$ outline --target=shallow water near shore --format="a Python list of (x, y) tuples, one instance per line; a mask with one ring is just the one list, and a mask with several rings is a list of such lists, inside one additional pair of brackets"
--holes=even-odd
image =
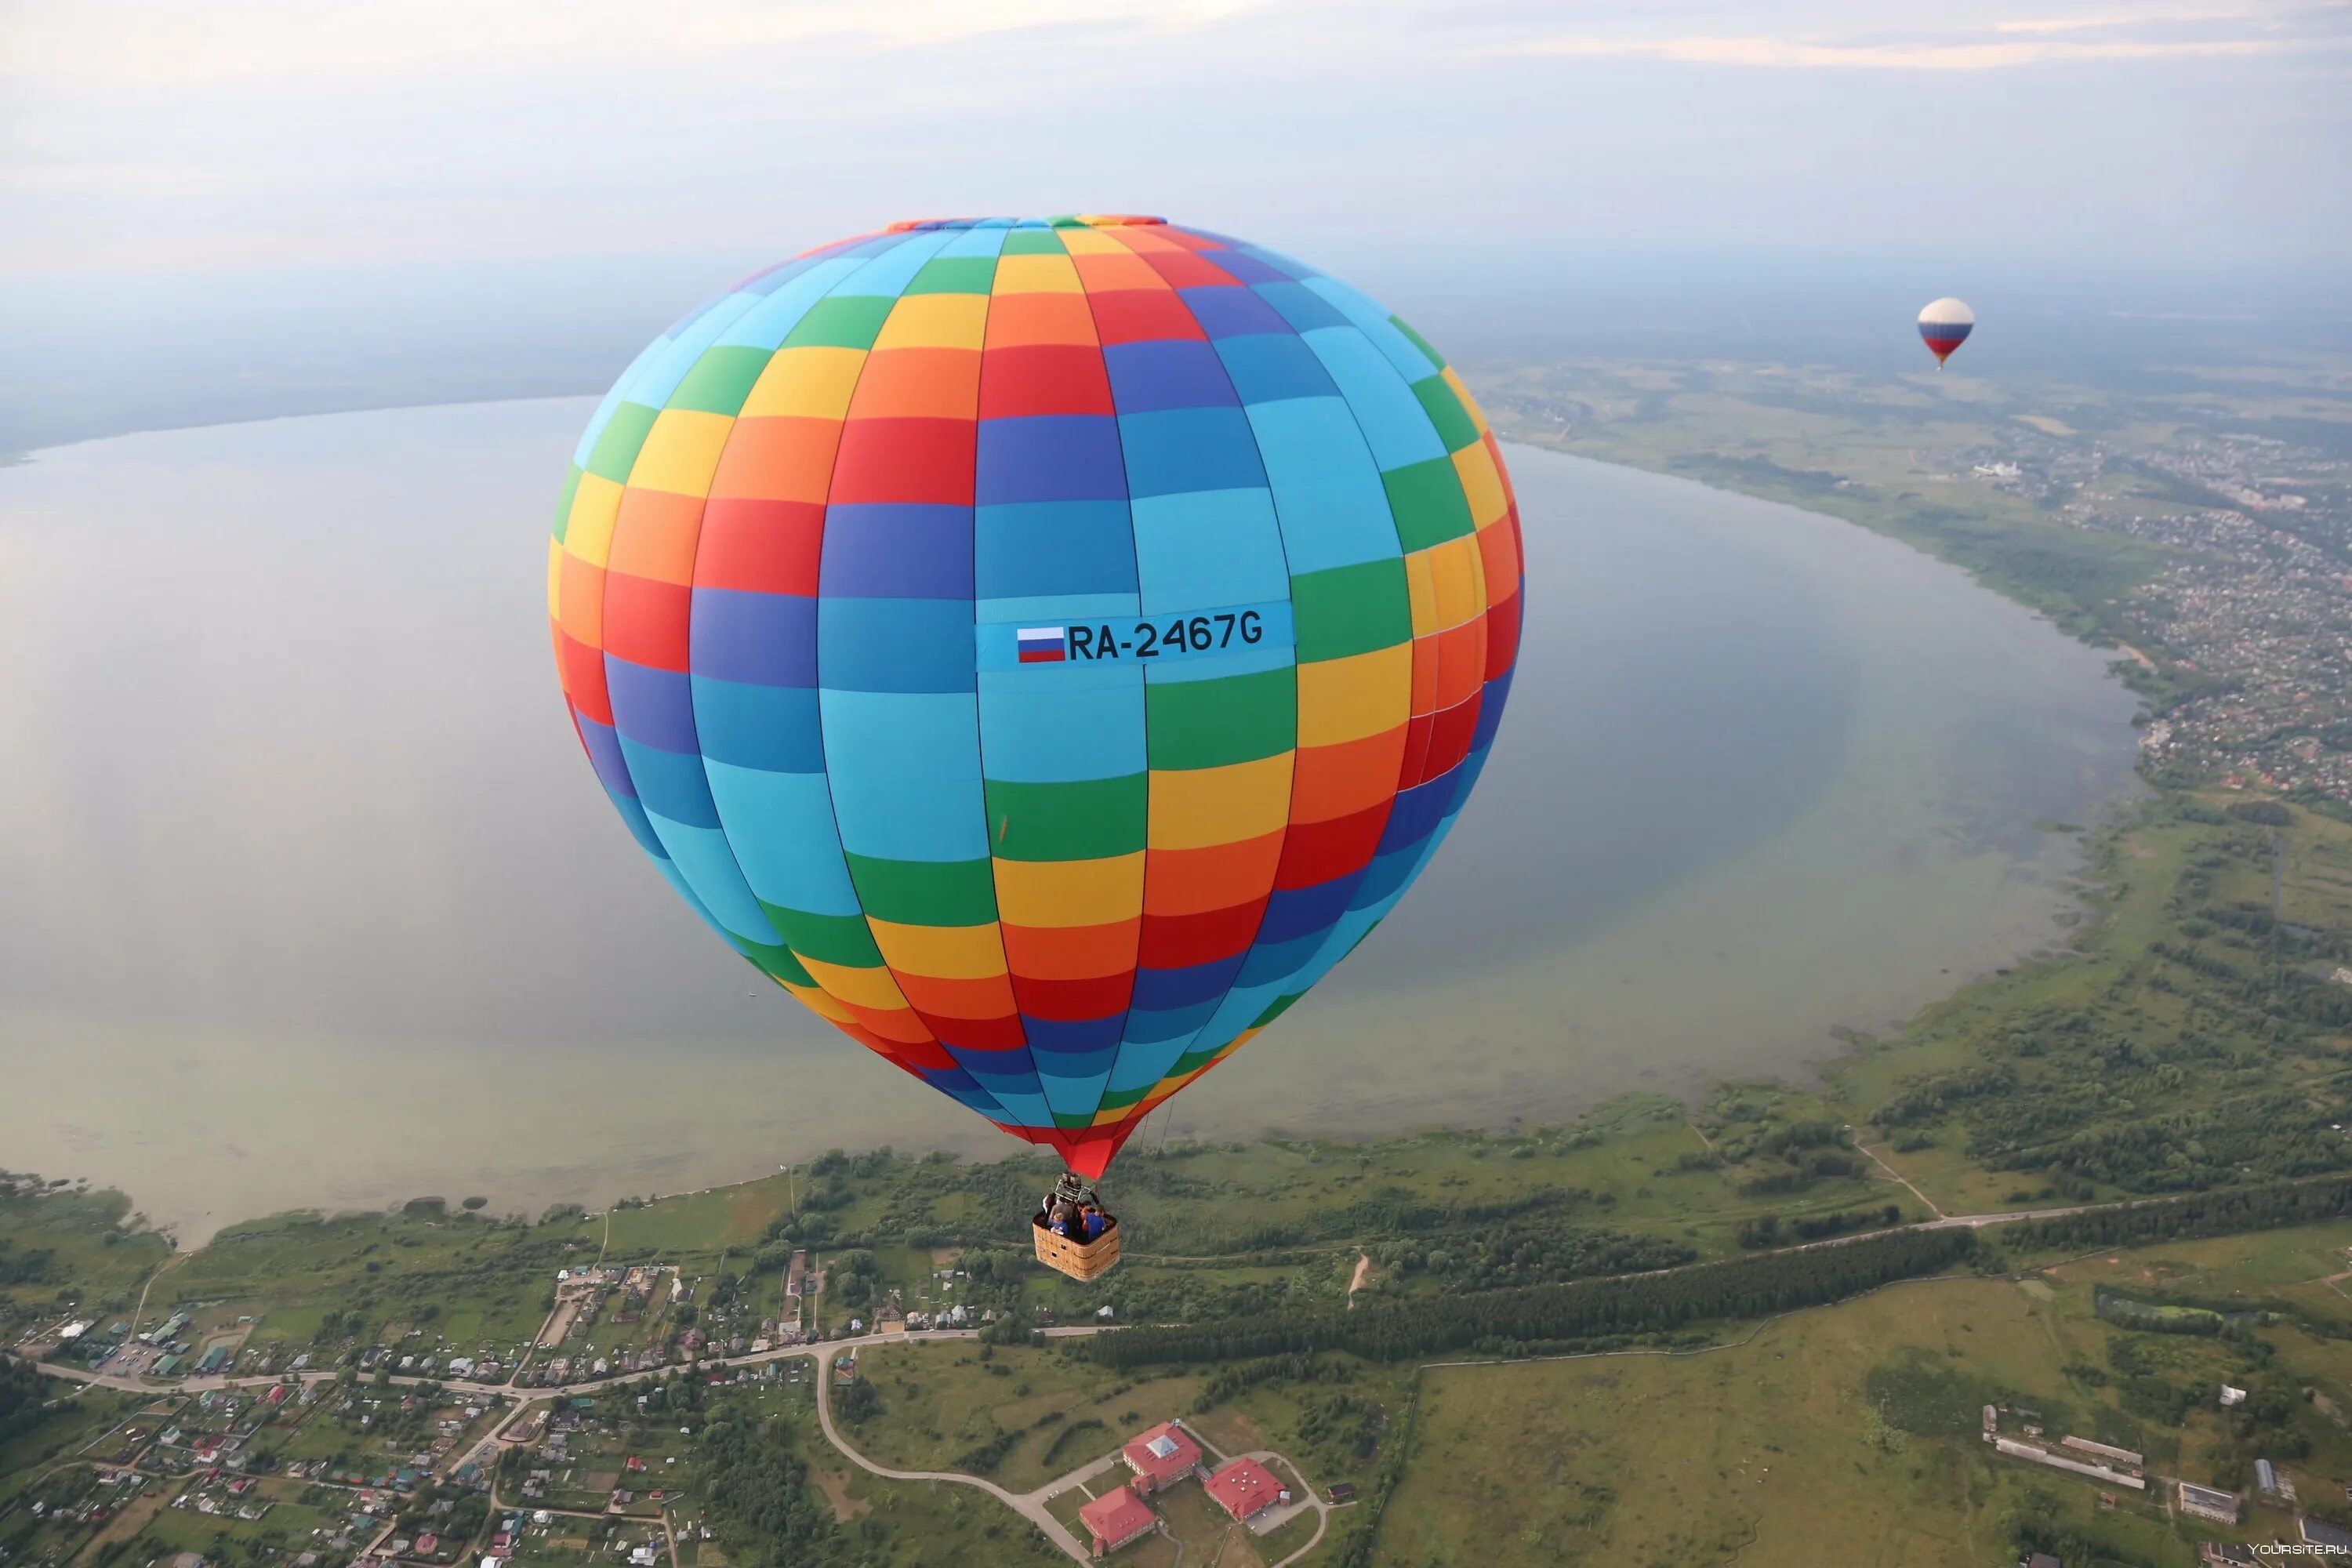
[[(565, 721), (546, 648), (541, 541), (585, 399), (381, 411), (122, 437), (45, 452), (0, 473), (0, 1166), (117, 1184), (186, 1244), (263, 1212), (484, 1194), (501, 1214), (744, 1179), (833, 1144), (1010, 1151), (1002, 1134), (851, 1045), (751, 974), (662, 886), (603, 800)], [(1163, 1112), (1180, 1137), (1556, 1119), (1624, 1091), (1791, 1070), (1836, 1050), (1834, 1028), (1884, 1029), (1968, 978), (2046, 947), (2074, 918), (2079, 841), (2042, 825), (2089, 822), (2133, 792), (2134, 702), (2095, 651), (1928, 558), (1832, 518), (1523, 447), (1509, 451), (1527, 528), (1531, 620), (1497, 751), (1455, 833), (1399, 910), (1308, 999)]]

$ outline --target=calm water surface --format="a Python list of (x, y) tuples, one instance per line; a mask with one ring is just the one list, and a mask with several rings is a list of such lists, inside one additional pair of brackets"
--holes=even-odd
[[(191, 1242), (227, 1221), (291, 1206), (373, 1206), (425, 1193), (488, 1194), (499, 1213), (742, 1179), (836, 1142), (1010, 1150), (1001, 1135), (843, 1039), (754, 977), (669, 894), (604, 802), (563, 717), (544, 632), (542, 542), (562, 465), (591, 404), (569, 400), (350, 415), (127, 437), (46, 452), (0, 479), (0, 1164), (116, 1184)], [(1509, 717), (1471, 810), (1401, 910), (1307, 1002), (1175, 1104), (1176, 1133), (1369, 1132), (1436, 1121), (1552, 1117), (1635, 1087), (1685, 1090), (1713, 1075), (1784, 1071), (1831, 1051), (1833, 1026), (1884, 1027), (1972, 974), (2042, 947), (2068, 920), (2074, 841), (2035, 823), (2086, 820), (2132, 790), (2132, 701), (2092, 651), (1931, 560), (1832, 520), (1675, 480), (1522, 448), (1511, 453), (1528, 528), (1531, 617)]]

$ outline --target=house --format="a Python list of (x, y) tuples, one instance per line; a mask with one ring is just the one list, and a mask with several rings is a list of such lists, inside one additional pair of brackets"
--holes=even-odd
[(2207, 1542), (2200, 1544), (2200, 1568), (2259, 1568), (2259, 1560), (2249, 1547), (2230, 1543)]
[(1328, 1500), (1335, 1504), (1350, 1501), (1355, 1498), (1356, 1488), (1351, 1483), (1335, 1483), (1328, 1488)]
[(2238, 1494), (2181, 1481), (2178, 1483), (2178, 1493), (2181, 1510), (2193, 1516), (2234, 1525), (2239, 1521), (2242, 1500)]
[(1288, 1494), (1270, 1471), (1256, 1460), (1245, 1457), (1233, 1460), (1211, 1475), (1205, 1486), (1208, 1492), (1235, 1521), (1245, 1521), (1279, 1501), (1286, 1500)]
[(438, 1551), (440, 1544), (439, 1536), (431, 1532), (425, 1532), (417, 1538), (415, 1544), (415, 1549), (418, 1554), (430, 1555)]
[(1132, 1487), (1139, 1497), (1148, 1497), (1191, 1474), (1201, 1461), (1201, 1447), (1172, 1420), (1150, 1429), (1124, 1446), (1120, 1454), (1136, 1477)]
[(1092, 1554), (1098, 1559), (1152, 1531), (1158, 1523), (1154, 1513), (1129, 1487), (1124, 1486), (1085, 1505), (1079, 1510), (1079, 1519), (1092, 1538)]

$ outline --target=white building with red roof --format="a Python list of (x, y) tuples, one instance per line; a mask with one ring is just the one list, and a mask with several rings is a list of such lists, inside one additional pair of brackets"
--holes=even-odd
[(1099, 1559), (1151, 1532), (1157, 1525), (1156, 1516), (1129, 1486), (1123, 1486), (1085, 1505), (1079, 1510), (1079, 1519), (1092, 1537), (1092, 1554)]
[(1133, 1489), (1139, 1497), (1147, 1497), (1188, 1477), (1201, 1462), (1202, 1447), (1172, 1420), (1154, 1427), (1125, 1445), (1121, 1456), (1136, 1476)]
[(1245, 1521), (1279, 1501), (1284, 1489), (1274, 1475), (1256, 1460), (1245, 1457), (1234, 1459), (1214, 1472), (1205, 1483), (1206, 1491), (1236, 1521)]

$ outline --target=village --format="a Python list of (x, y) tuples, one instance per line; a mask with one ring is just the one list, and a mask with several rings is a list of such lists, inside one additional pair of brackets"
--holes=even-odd
[(2325, 419), (2284, 423), (2267, 435), (2263, 399), (2231, 395), (2216, 379), (2196, 398), (2056, 382), (1998, 404), (1920, 399), (1913, 390), (1830, 365), (1710, 362), (1698, 371), (1637, 361), (1595, 360), (1496, 373), (1487, 411), (1513, 435), (1579, 452), (1683, 473), (1882, 524), (1899, 517), (1914, 529), (1922, 501), (1953, 527), (1966, 561), (1989, 539), (2015, 551), (2016, 565), (1994, 571), (1995, 584), (2041, 605), (2071, 603), (2077, 621), (2126, 661), (2151, 701), (2141, 745), (2146, 769), (2159, 778), (2352, 803), (2352, 461)]
[[(541, 1329), (521, 1343), (465, 1342), (422, 1322), (388, 1342), (295, 1350), (253, 1337), (257, 1316), (214, 1301), (176, 1304), (143, 1331), (133, 1319), (48, 1321), (8, 1348), (120, 1400), (119, 1412), (34, 1489), (32, 1542), (0, 1554), (5, 1568), (109, 1568), (133, 1542), (175, 1548), (169, 1568), (721, 1568), (724, 1559), (692, 1502), (693, 1437), (706, 1403), (733, 1397), (812, 1417), (847, 1459), (878, 1476), (905, 1474), (868, 1461), (835, 1428), (827, 1400), (858, 1385), (862, 1359), (898, 1343), (964, 1342), (1013, 1326), (998, 1310), (948, 1300), (968, 1272), (940, 1268), (908, 1306), (906, 1287), (885, 1287), (854, 1312), (828, 1304), (823, 1256), (802, 1248), (777, 1272), (772, 1311), (751, 1291), (656, 1264), (559, 1268)], [(1323, 1512), (1352, 1500), (1346, 1484), (1318, 1496), (1290, 1459), (1268, 1451), (1223, 1454), (1177, 1418), (1112, 1439), (1044, 1487), (1004, 1497), (1072, 1561), (1099, 1560), (1158, 1539), (1180, 1552), (1234, 1530), (1266, 1538), (1304, 1516), (1319, 1540)], [(1061, 1327), (1042, 1306), (1024, 1314), (1019, 1339), (1094, 1331)]]

